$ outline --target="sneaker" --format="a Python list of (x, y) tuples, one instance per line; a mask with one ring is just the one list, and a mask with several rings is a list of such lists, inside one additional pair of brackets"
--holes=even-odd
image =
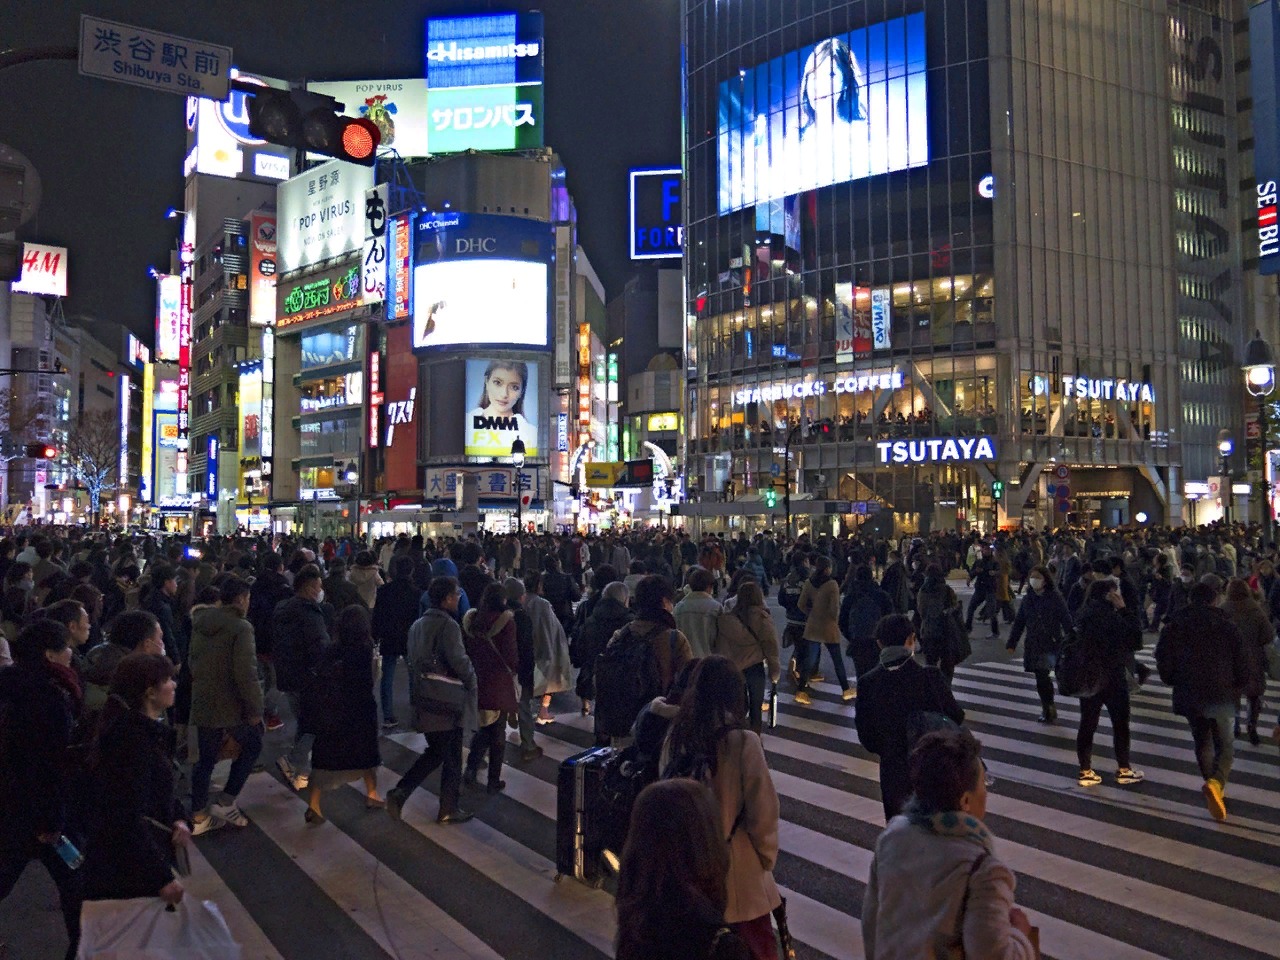
[(539, 725), (544, 725), (554, 723), (556, 718), (549, 710), (547, 707), (541, 707), (536, 717), (536, 723)]
[(283, 728), (285, 724), (278, 714), (267, 714), (264, 718), (265, 727), (266, 731), (271, 732), (277, 731)]
[(825, 676), (819, 673), (814, 673), (809, 677), (810, 682), (825, 682)]
[(211, 803), (209, 807), (211, 818), (216, 818), (230, 825), (240, 828), (248, 827), (250, 821), (240, 809), (234, 800), (228, 804)]
[(387, 791), (385, 798), (385, 808), (387, 812), (393, 820), (400, 821), (402, 817), (402, 808), (408, 797), (407, 793), (397, 788), (393, 788)]
[(847, 702), (855, 700), (857, 696), (857, 690), (853, 687), (847, 687), (842, 692), (842, 701)]
[(276, 759), (276, 764), (286, 780), (295, 790), (300, 791), (307, 789), (309, 785), (309, 774), (297, 772), (287, 757), (283, 755)]
[(1211, 779), (1205, 782), (1202, 788), (1208, 810), (1217, 821), (1224, 821), (1227, 817), (1223, 787), (1218, 781)]
[(192, 827), (192, 836), (199, 836), (217, 829), (225, 825), (225, 821), (220, 820), (212, 816), (207, 815), (202, 818), (197, 816), (193, 818)]
[(1117, 772), (1116, 778), (1119, 785), (1131, 785), (1139, 783), (1145, 779), (1145, 773), (1139, 770), (1127, 768), (1120, 768)]
[(812, 700), (808, 692), (803, 690), (795, 692), (794, 702), (800, 705), (807, 706), (812, 705)]
[(382, 726), (382, 730), (391, 730), (398, 727), (398, 720), (394, 716), (383, 719)]
[(500, 780), (495, 782), (489, 782), (486, 787), (486, 791), (490, 794), (500, 793), (506, 789), (507, 784), (505, 780)]
[(529, 763), (538, 759), (544, 755), (544, 751), (542, 747), (536, 745), (528, 750), (521, 750), (520, 759), (521, 763)]
[(1079, 785), (1086, 787), (1098, 785), (1102, 783), (1102, 777), (1091, 769), (1081, 770), (1078, 780)]

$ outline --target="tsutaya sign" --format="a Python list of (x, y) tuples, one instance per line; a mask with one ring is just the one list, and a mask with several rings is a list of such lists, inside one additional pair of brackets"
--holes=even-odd
[(881, 441), (876, 444), (881, 464), (985, 461), (994, 461), (996, 457), (994, 437), (986, 436), (976, 437), (946, 437), (917, 440)]
[(821, 380), (775, 384), (768, 386), (739, 390), (734, 393), (733, 400), (736, 405), (774, 401), (778, 400), (819, 396), (832, 392), (838, 394), (847, 393), (851, 394), (874, 390), (894, 390), (903, 388), (904, 378), (902, 371), (851, 375), (837, 378), (831, 382)]
[[(1094, 378), (1079, 376), (1067, 376), (1062, 379), (1062, 395), (1068, 398), (1117, 400), (1129, 402), (1154, 402), (1154, 390), (1151, 384), (1143, 382), (1133, 382), (1122, 379)], [(1030, 384), (1033, 394), (1043, 395), (1049, 392), (1049, 383), (1044, 377), (1037, 376), (1031, 378)]]

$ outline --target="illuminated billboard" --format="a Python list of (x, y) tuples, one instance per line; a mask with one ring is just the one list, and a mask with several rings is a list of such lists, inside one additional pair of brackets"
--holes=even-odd
[(509, 457), (514, 439), (520, 438), (524, 442), (526, 456), (532, 458), (538, 455), (538, 366), (534, 363), (506, 360), (467, 359), (465, 383), (467, 411), (464, 429), (464, 452), (467, 456), (490, 457)]
[[(188, 97), (186, 103), (186, 117), (188, 153), (184, 167), (184, 177), (194, 173), (261, 182), (287, 181), (291, 172), (291, 149), (255, 138), (248, 131), (248, 94), (233, 89), (225, 102), (199, 97)], [(284, 81), (247, 75), (231, 68), (231, 79), (284, 90), (288, 85)]]
[(411, 309), (413, 253), (413, 217), (409, 213), (391, 218), (387, 231), (387, 282), (386, 315), (388, 320), (404, 319), (408, 316)]
[(413, 278), (413, 348), (422, 349), (478, 344), (544, 348), (549, 347), (550, 267), (553, 234), (550, 225), (522, 218), (481, 215), (422, 215), (418, 221)]
[(719, 209), (721, 213), (835, 184), (923, 165), (928, 162), (925, 33), (923, 12), (839, 34), (747, 70), (719, 85), (718, 165)]
[(157, 279), (157, 320), (155, 346), (155, 359), (159, 362), (178, 362), (179, 358), (182, 302), (182, 278), (176, 275), (159, 275)]
[(64, 247), (24, 242), (20, 278), (11, 284), (11, 292), (60, 297), (67, 297), (67, 274), (68, 250)]
[(1254, 136), (1254, 158), (1256, 219), (1252, 246), (1258, 259), (1258, 272), (1263, 275), (1280, 273), (1280, 134), (1280, 70), (1277, 66), (1277, 58), (1280, 54), (1280, 4), (1275, 0), (1254, 3), (1249, 12), (1249, 39), (1251, 54), (1252, 129)]
[(393, 149), (403, 158), (427, 157), (427, 80), (421, 79), (357, 80), (307, 83), (307, 91), (332, 97), (344, 105), (344, 116), (367, 118), (377, 126), (381, 135), (380, 149)]
[(242, 459), (256, 459), (262, 457), (262, 410), (263, 380), (262, 367), (259, 363), (242, 371), (239, 376), (239, 412), (242, 423), (242, 429), (240, 441), (240, 454)]
[(536, 149), (543, 146), (543, 94), (541, 85), (508, 85), (492, 87), (471, 87), (430, 90), (428, 97), (428, 140), (433, 154), (460, 152), (470, 149), (495, 151)]
[(250, 239), (249, 320), (253, 326), (272, 326), (276, 317), (276, 260), (277, 250), (276, 235), (277, 229), (276, 218), (273, 214), (253, 213), (250, 217)]
[(680, 258), (683, 252), (682, 173), (680, 168), (639, 169), (630, 171), (630, 259), (649, 259)]
[(365, 192), (374, 186), (374, 168), (335, 159), (315, 166), (280, 185), (277, 190), (277, 271), (287, 273), (345, 254), (362, 250), (365, 238)]

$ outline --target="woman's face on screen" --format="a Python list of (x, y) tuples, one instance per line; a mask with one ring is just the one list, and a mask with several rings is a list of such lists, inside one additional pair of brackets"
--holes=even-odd
[(824, 55), (817, 61), (810, 86), (811, 96), (814, 101), (822, 101), (838, 99), (845, 87), (844, 75), (830, 55)]
[(486, 391), (492, 412), (510, 415), (523, 393), (523, 381), (515, 371), (504, 368), (497, 368), (489, 376), (486, 382)]

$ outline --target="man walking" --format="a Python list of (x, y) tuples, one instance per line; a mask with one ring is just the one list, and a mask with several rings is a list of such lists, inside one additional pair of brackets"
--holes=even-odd
[[(435, 577), (427, 588), (431, 607), (411, 628), (407, 644), (411, 697), (417, 713), (415, 725), (426, 736), (426, 748), (394, 788), (386, 793), (387, 811), (395, 819), (400, 819), (403, 806), (413, 791), (438, 767), (442, 767), (438, 824), (463, 823), (473, 815), (459, 808), (462, 773), (462, 736), (464, 727), (475, 727), (477, 682), (473, 666), (465, 651), (460, 627), (454, 618), (460, 596), (457, 581), (450, 577)], [(427, 711), (418, 683), (427, 667), (433, 667), (460, 680), (466, 693), (465, 705), (460, 716), (448, 716)]]
[(314, 735), (303, 728), (301, 721), (301, 694), (315, 672), (322, 650), (330, 644), (329, 627), (329, 611), (322, 604), (324, 593), (321, 571), (313, 564), (306, 564), (294, 575), (294, 596), (280, 603), (273, 614), (274, 654), (278, 689), (285, 694), (298, 725), (291, 750), (277, 759), (277, 765), (289, 783), (297, 790), (305, 790), (309, 784), (310, 753)]
[(1233, 729), (1238, 691), (1244, 687), (1248, 669), (1243, 637), (1226, 612), (1216, 607), (1217, 589), (1212, 583), (1199, 582), (1191, 589), (1187, 606), (1169, 617), (1157, 643), (1155, 654), (1160, 678), (1173, 689), (1173, 711), (1187, 717), (1193, 738), (1197, 760), (1204, 783), (1202, 789), (1210, 814), (1219, 821), (1226, 820), (1225, 791), (1233, 759)]

